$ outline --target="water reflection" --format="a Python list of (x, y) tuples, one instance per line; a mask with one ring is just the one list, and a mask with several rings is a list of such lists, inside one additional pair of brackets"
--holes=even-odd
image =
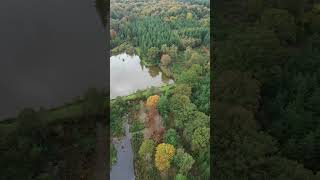
[(167, 84), (171, 83), (172, 79), (170, 77), (163, 75), (162, 74), (161, 79), (163, 82), (163, 83)]
[(152, 67), (146, 67), (142, 65), (140, 58), (136, 55), (131, 56), (127, 54), (123, 53), (116, 56), (112, 56), (110, 59), (110, 99), (114, 98), (118, 96), (123, 96), (131, 94), (140, 89), (141, 90), (148, 88), (152, 86), (158, 87), (163, 85), (172, 83), (174, 81), (161, 72), (159, 68), (154, 66)]
[(148, 71), (151, 77), (155, 77), (159, 75), (160, 71), (161, 70), (157, 67), (153, 66), (148, 68), (150, 69)]

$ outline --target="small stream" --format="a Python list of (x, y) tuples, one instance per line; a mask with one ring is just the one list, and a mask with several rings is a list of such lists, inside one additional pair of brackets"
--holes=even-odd
[(131, 144), (131, 135), (129, 131), (129, 127), (128, 120), (124, 123), (125, 132), (125, 136), (121, 138), (114, 138), (112, 141), (115, 146), (117, 150), (117, 163), (113, 166), (112, 167), (110, 174), (110, 179), (113, 180), (133, 180), (135, 179), (133, 162), (133, 154)]

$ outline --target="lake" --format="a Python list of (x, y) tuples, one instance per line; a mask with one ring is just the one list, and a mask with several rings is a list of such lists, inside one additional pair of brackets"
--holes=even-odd
[(159, 68), (155, 66), (149, 67), (144, 66), (140, 60), (139, 56), (135, 55), (130, 55), (123, 53), (115, 56), (111, 56), (110, 61), (110, 98), (112, 99), (118, 96), (125, 96), (135, 92), (138, 90), (143, 90), (153, 86), (158, 87), (167, 84), (173, 83), (173, 80), (168, 77), (161, 72)]
[(0, 8), (0, 21), (1, 25), (0, 32), (0, 100), (0, 119), (9, 116), (13, 116), (25, 107), (37, 107), (42, 106), (47, 108), (61, 105), (66, 102), (72, 101), (74, 97), (82, 95), (88, 88), (92, 87), (100, 89), (108, 86), (108, 81), (106, 67), (105, 54), (106, 34), (95, 7), (94, 0), (2, 0)]

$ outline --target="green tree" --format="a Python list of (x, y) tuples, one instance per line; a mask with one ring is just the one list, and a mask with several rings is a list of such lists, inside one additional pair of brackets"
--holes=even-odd
[(172, 44), (170, 47), (168, 54), (171, 55), (169, 56), (173, 58), (173, 59), (177, 58), (178, 52), (178, 47), (176, 45)]
[(193, 90), (192, 96), (191, 98), (192, 102), (196, 105), (198, 110), (205, 113), (209, 115), (210, 113), (210, 75), (208, 74), (206, 74), (199, 82), (195, 88)]
[(195, 161), (192, 156), (184, 151), (184, 149), (178, 148), (176, 152), (176, 155), (174, 156), (174, 160), (173, 160), (176, 165), (179, 169), (179, 173), (185, 175), (187, 175), (190, 170), (195, 162)]
[(127, 104), (121, 97), (117, 97), (110, 106), (110, 123), (111, 135), (114, 136), (120, 136), (124, 134), (125, 133), (124, 130), (123, 126), (124, 116), (127, 112)]
[(145, 140), (144, 140), (140, 147), (139, 152), (140, 157), (146, 161), (151, 161), (155, 148), (155, 142), (153, 140), (149, 139)]
[(168, 96), (163, 95), (165, 96), (161, 96), (158, 104), (158, 109), (161, 115), (164, 122), (165, 127), (168, 127), (169, 115), (170, 110), (169, 101), (167, 97)]
[(208, 151), (209, 146), (210, 142), (210, 128), (204, 127), (202, 128), (197, 128), (194, 132), (192, 136), (192, 149), (195, 151)]
[(203, 73), (203, 69), (200, 65), (196, 64), (193, 64), (190, 69), (181, 73), (178, 77), (177, 80), (178, 83), (190, 85), (192, 87), (193, 87), (197, 84), (200, 79), (200, 75)]
[(187, 48), (186, 46), (186, 50), (184, 52), (184, 56), (186, 60), (189, 60), (191, 58), (192, 52), (192, 48), (188, 46)]
[(209, 127), (210, 123), (208, 122), (210, 121), (209, 116), (201, 112), (197, 111), (196, 111), (192, 117), (192, 121), (187, 122), (183, 131), (184, 138), (190, 142), (191, 142), (192, 138), (191, 140), (190, 134), (193, 134), (195, 130), (196, 129), (202, 127)]
[(189, 65), (198, 64), (202, 66), (203, 66), (207, 63), (208, 59), (196, 52), (194, 52), (193, 54), (192, 52), (190, 59), (189, 57), (188, 63)]
[(139, 132), (135, 133), (132, 135), (132, 146), (134, 153), (138, 153), (140, 149), (140, 147), (143, 141), (144, 137), (143, 133)]
[(166, 45), (168, 44), (163, 44), (161, 47), (161, 53), (164, 54), (169, 54), (170, 48)]
[(186, 95), (184, 96), (190, 97), (192, 92), (191, 89), (191, 87), (185, 84), (178, 84), (174, 87), (173, 92), (173, 94), (182, 95)]
[(156, 47), (151, 47), (148, 51), (147, 56), (148, 62), (150, 62), (154, 64), (157, 64), (159, 60), (159, 49)]
[(181, 174), (177, 174), (175, 178), (175, 180), (187, 180), (187, 177)]
[(182, 111), (186, 106), (186, 105), (191, 103), (191, 102), (188, 96), (176, 94), (172, 96), (169, 101), (171, 109), (172, 112), (176, 112), (178, 113)]
[(176, 147), (177, 147), (178, 141), (178, 137), (177, 133), (174, 129), (170, 129), (168, 130), (167, 130), (164, 137), (165, 143), (170, 144)]
[(185, 104), (183, 109), (180, 110), (182, 111), (174, 111), (174, 121), (175, 127), (180, 128), (178, 129), (183, 129), (186, 125), (186, 124), (194, 119), (194, 113), (196, 110), (196, 106), (192, 103), (187, 103), (189, 104)]

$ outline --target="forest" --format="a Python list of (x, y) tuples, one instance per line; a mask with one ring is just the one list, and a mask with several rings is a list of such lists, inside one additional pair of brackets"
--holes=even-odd
[[(210, 179), (210, 173), (210, 63), (210, 16), (209, 1), (197, 0), (163, 0), (159, 1), (153, 0), (112, 0), (111, 5), (111, 25), (110, 30), (112, 54), (126, 53), (139, 55), (144, 65), (161, 67), (162, 72), (174, 78), (175, 83), (167, 88), (162, 88), (153, 87), (145, 91), (139, 91), (134, 94), (134, 98), (119, 97), (111, 101), (111, 120), (110, 124), (111, 138), (122, 137), (124, 133), (123, 123), (127, 118), (130, 126), (129, 130), (132, 135), (131, 141), (133, 152), (134, 169), (135, 179), (139, 180), (170, 179), (182, 180), (197, 179)], [(111, 144), (111, 165), (117, 164), (117, 152)]]
[(111, 46), (113, 54), (116, 54), (125, 50), (127, 52), (135, 53), (144, 59), (145, 63), (156, 65), (161, 64), (160, 60), (163, 54), (167, 54), (174, 59), (178, 52), (186, 49), (187, 48), (194, 48), (202, 45), (207, 46), (209, 45), (210, 37), (209, 21), (210, 19), (209, 8), (201, 5), (162, 0), (163, 1), (123, 1), (111, 1), (111, 8)]
[(243, 1), (229, 0), (227, 1), (215, 1), (215, 12), (213, 26), (215, 28), (213, 38), (214, 49), (213, 88), (211, 92), (213, 93), (213, 140), (212, 148), (214, 161), (212, 174), (214, 179), (220, 180), (229, 179), (246, 180), (250, 179), (303, 180), (320, 180), (320, 158), (319, 154), (320, 140), (319, 108), (320, 104), (320, 62), (319, 55), (320, 11), (318, 1), (290, 0), (247, 0)]

